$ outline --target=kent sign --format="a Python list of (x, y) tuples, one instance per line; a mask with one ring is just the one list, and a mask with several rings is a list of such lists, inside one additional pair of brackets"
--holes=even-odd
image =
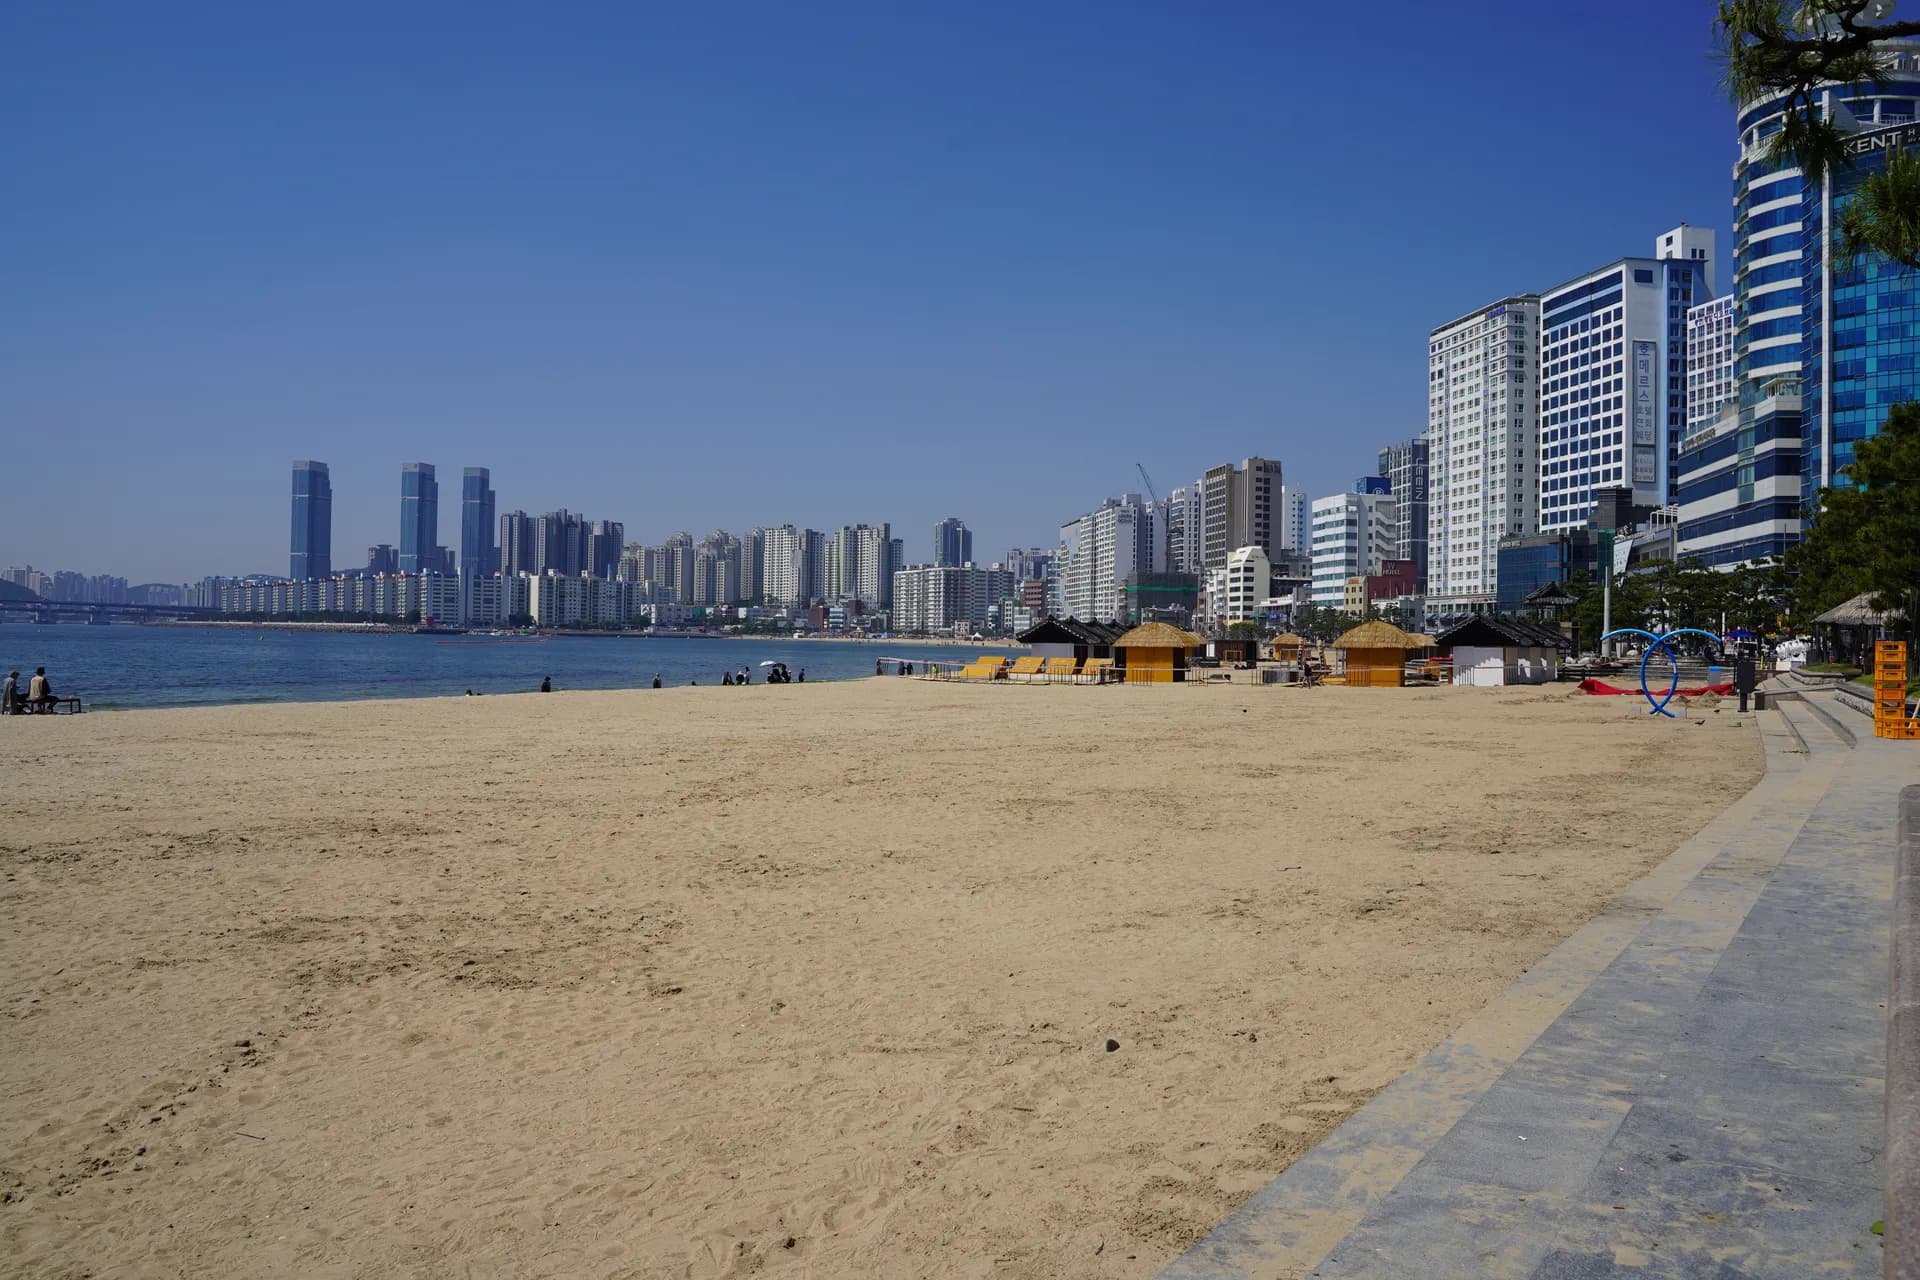
[(1853, 137), (1844, 144), (1844, 153), (1848, 155), (1860, 155), (1900, 149), (1910, 145), (1920, 144), (1920, 122), (1881, 130)]

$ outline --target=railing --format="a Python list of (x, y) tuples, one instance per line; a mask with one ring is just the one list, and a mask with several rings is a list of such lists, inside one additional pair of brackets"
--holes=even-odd
[(1886, 1177), (1884, 1207), (1884, 1274), (1887, 1280), (1920, 1280), (1920, 785), (1905, 787), (1900, 794), (1900, 814), (1893, 907), (1886, 1085)]

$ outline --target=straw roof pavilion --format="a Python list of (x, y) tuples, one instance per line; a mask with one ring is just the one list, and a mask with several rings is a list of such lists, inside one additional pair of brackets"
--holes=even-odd
[(1332, 647), (1337, 650), (1405, 650), (1424, 647), (1421, 642), (1392, 624), (1382, 621), (1371, 621), (1352, 628), (1334, 641)]
[(1203, 646), (1205, 642), (1200, 637), (1163, 622), (1154, 621), (1139, 625), (1119, 636), (1112, 642), (1116, 648), (1195, 648)]

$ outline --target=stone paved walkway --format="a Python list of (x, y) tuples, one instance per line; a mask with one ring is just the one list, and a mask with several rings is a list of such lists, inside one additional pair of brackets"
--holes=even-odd
[(1394, 1084), (1163, 1273), (1165, 1280), (1209, 1278), (1423, 1280), (1476, 1277), (1522, 1280), (1784, 1280), (1880, 1274), (1879, 1240), (1868, 1229), (1881, 1216), (1883, 1101), (1890, 893), (1899, 786), (1920, 780), (1920, 750), (1872, 738), (1866, 720), (1837, 706), (1831, 713), (1867, 727), (1852, 747), (1809, 707), (1788, 698), (1760, 716), (1769, 761), (1766, 779)]

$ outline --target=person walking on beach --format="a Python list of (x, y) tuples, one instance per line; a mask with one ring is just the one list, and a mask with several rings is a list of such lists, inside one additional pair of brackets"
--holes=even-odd
[(806, 673), (804, 668), (800, 668), (797, 677), (797, 682), (804, 683), (806, 678)]
[(657, 690), (662, 688), (662, 679), (659, 673), (655, 673), (652, 682), (652, 688)]
[(3, 688), (0, 692), (0, 715), (14, 714), (19, 700), (18, 680), (19, 676), (18, 671), (10, 671), (5, 679)]
[(544, 693), (548, 693), (552, 692), (552, 684), (550, 676), (544, 676), (540, 686), (540, 692)]
[(725, 686), (731, 686), (733, 681), (730, 673), (723, 672), (722, 685)]

